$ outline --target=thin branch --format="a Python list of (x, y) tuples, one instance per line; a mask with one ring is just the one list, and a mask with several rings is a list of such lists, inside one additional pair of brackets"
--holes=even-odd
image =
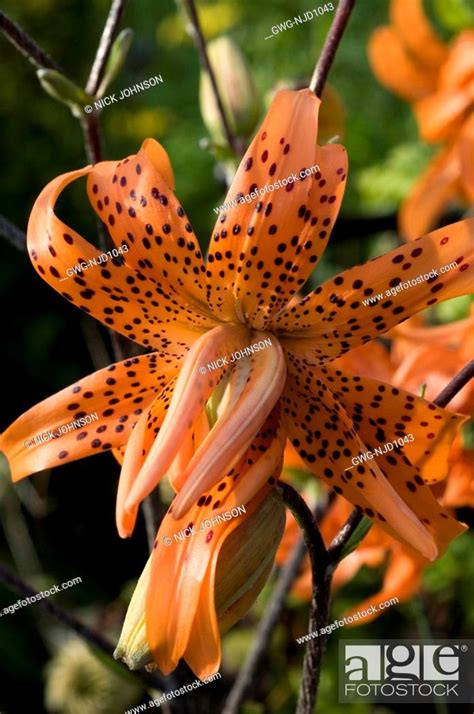
[[(38, 609), (58, 620), (62, 625), (73, 631), (92, 646), (109, 656), (113, 659), (114, 645), (100, 634), (81, 622), (75, 617), (48, 599), (39, 599), (35, 604)], [(0, 564), (0, 580), (25, 597), (30, 597), (39, 594), (15, 574)], [(169, 690), (169, 683), (160, 675), (141, 669), (134, 672), (149, 686), (163, 690)], [(121, 667), (130, 675), (130, 671), (124, 663), (113, 660), (116, 665)]]
[(474, 360), (471, 360), (448, 384), (433, 401), (434, 404), (440, 407), (445, 407), (454, 397), (474, 376)]
[(21, 251), (26, 251), (26, 234), (7, 219), (4, 216), (0, 215), (0, 235), (15, 247)]
[(91, 95), (95, 96), (100, 85), (113, 42), (117, 34), (119, 26), (128, 0), (113, 0), (107, 18), (89, 77), (86, 86), (86, 92)]
[(54, 61), (21, 27), (7, 16), (4, 12), (0, 10), (0, 30), (11, 43), (38, 69), (46, 68), (61, 71), (60, 67)]
[[(238, 714), (245, 697), (251, 690), (272, 637), (275, 628), (280, 620), (288, 596), (300, 569), (307, 551), (305, 540), (302, 536), (296, 544), (286, 564), (281, 570), (277, 580), (271, 603), (266, 611), (257, 628), (254, 643), (243, 666), (240, 670), (222, 711), (222, 714)], [(314, 521), (319, 522), (332, 504), (333, 500), (330, 495), (326, 503), (317, 505), (314, 511)], [(305, 510), (309, 510), (309, 515), (313, 520), (313, 516), (303, 500)], [(309, 518), (306, 512), (304, 516), (305, 521)], [(310, 528), (314, 530), (314, 524)]]
[(199, 19), (194, 0), (182, 0), (182, 5), (185, 11), (188, 21), (188, 31), (194, 42), (198, 52), (200, 63), (208, 75), (222, 122), (224, 131), (228, 144), (236, 154), (239, 154), (239, 148), (238, 143), (232, 132), (228, 118), (219, 91), (215, 74), (210, 62), (207, 51), (206, 42), (202, 30)]
[(356, 0), (339, 0), (333, 21), (327, 35), (319, 58), (314, 70), (309, 86), (310, 89), (320, 98), (326, 82), (327, 77), (346, 26), (354, 6)]

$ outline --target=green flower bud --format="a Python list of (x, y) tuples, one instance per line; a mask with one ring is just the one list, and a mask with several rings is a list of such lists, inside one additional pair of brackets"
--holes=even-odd
[(68, 106), (75, 117), (79, 118), (83, 117), (84, 113), (83, 106), (93, 103), (93, 99), (83, 90), (59, 72), (51, 69), (41, 69), (36, 72), (42, 88), (52, 97), (58, 101)]
[[(237, 137), (249, 138), (255, 129), (260, 117), (261, 107), (256, 87), (243, 56), (234, 42), (226, 36), (222, 36), (208, 43), (208, 54), (210, 63), (214, 71), (219, 92), (232, 133)], [(202, 117), (212, 139), (218, 143), (226, 141), (222, 120), (207, 72), (202, 70), (200, 84), (200, 105)]]
[(134, 36), (133, 29), (127, 28), (120, 32), (114, 41), (106, 65), (103, 77), (97, 92), (97, 96), (100, 97), (104, 95), (108, 87), (111, 83), (118, 75), (123, 66), (132, 43)]

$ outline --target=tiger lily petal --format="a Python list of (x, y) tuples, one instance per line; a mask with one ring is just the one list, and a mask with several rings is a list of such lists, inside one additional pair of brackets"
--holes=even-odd
[(221, 325), (201, 336), (194, 344), (183, 363), (165, 419), (151, 450), (137, 478), (134, 482), (126, 502), (126, 508), (132, 510), (157, 485), (177, 454), (182, 441), (190, 431), (195, 421), (203, 410), (206, 402), (227, 370), (226, 365), (205, 378), (198, 370), (222, 355), (229, 354), (245, 343), (246, 330), (242, 327), (233, 327), (229, 325)]
[[(126, 444), (139, 417), (153, 400), (156, 393), (165, 387), (180, 370), (179, 358), (168, 359), (168, 364), (162, 362), (158, 365), (156, 353), (127, 359), (104, 368), (80, 380), (40, 403), (23, 414), (0, 435), (0, 450), (7, 454), (12, 480), (17, 481), (33, 473)], [(37, 443), (39, 436), (42, 442)]]

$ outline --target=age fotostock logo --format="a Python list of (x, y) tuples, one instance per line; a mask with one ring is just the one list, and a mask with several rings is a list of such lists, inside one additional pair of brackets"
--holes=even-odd
[(387, 640), (375, 642), (371, 640), (341, 640), (339, 654), (339, 702), (366, 700), (370, 702), (426, 702), (440, 701), (464, 703), (474, 702), (473, 662), (474, 642), (470, 640)]

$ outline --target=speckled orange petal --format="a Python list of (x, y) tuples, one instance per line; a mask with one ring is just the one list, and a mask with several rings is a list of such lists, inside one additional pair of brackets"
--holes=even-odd
[[(347, 171), (347, 155), (344, 147), (338, 145), (316, 146), (319, 101), (310, 90), (278, 92), (261, 127), (242, 160), (225, 202), (234, 201), (238, 204), (222, 211), (214, 229), (208, 255), (209, 300), (215, 312), (225, 320), (248, 318), (254, 327), (262, 329), (269, 315), (287, 302), (306, 280), (325, 247), (342, 199)], [(293, 176), (298, 179), (263, 195), (244, 200), (245, 196)], [(300, 171), (316, 165), (321, 169), (310, 176), (301, 178)]]
[(173, 392), (173, 396), (163, 424), (143, 466), (133, 484), (126, 503), (126, 510), (134, 511), (136, 507), (151, 491), (159, 483), (176, 456), (183, 440), (191, 431), (196, 420), (204, 409), (206, 402), (229, 369), (228, 364), (213, 370), (208, 370), (207, 365), (224, 356), (229, 356), (237, 349), (248, 343), (247, 330), (243, 326), (221, 325), (201, 336), (194, 344), (186, 357)]
[[(474, 217), (450, 225), (426, 235), (415, 242), (404, 245), (361, 266), (354, 267), (329, 280), (301, 300), (299, 304), (278, 316), (272, 330), (280, 332), (280, 339), (286, 350), (306, 360), (308, 364), (320, 365), (386, 332), (410, 316), (444, 300), (471, 292), (474, 279)], [(386, 291), (408, 280), (415, 280), (435, 269), (439, 270), (452, 262), (458, 264), (453, 269), (418, 283), (393, 295), (386, 296)], [(362, 301), (380, 294), (382, 299), (365, 306)]]
[(140, 416), (130, 436), (125, 448), (118, 488), (116, 506), (116, 524), (119, 535), (123, 538), (129, 537), (134, 529), (138, 511), (138, 505), (132, 510), (125, 509), (125, 503), (132, 486), (142, 467), (151, 448), (165, 416), (176, 381), (176, 377), (172, 377), (151, 404)]
[(352, 421), (358, 434), (364, 443), (372, 450), (407, 434), (413, 434), (414, 441), (404, 444), (403, 450), (415, 466), (419, 467), (419, 473), (428, 484), (445, 478), (448, 472), (448, 460), (452, 444), (459, 429), (466, 418), (439, 407), (402, 389), (380, 381), (355, 375), (326, 366), (321, 368), (299, 368), (301, 376), (307, 388), (316, 394), (319, 380), (325, 381)]
[(419, 64), (414, 57), (410, 56), (396, 31), (390, 27), (380, 27), (373, 32), (369, 40), (368, 47), (369, 60), (373, 71), (380, 83), (396, 94), (410, 102), (420, 99), (436, 89), (436, 73)]
[(458, 145), (454, 144), (438, 154), (420, 176), (401, 206), (398, 217), (399, 231), (406, 240), (414, 240), (434, 226), (443, 214), (450, 200), (455, 198), (458, 192), (459, 181), (461, 170), (461, 162)]
[[(33, 473), (122, 445), (127, 441), (138, 417), (177, 370), (179, 362), (171, 362), (164, 366), (156, 361), (158, 356), (154, 353), (128, 359), (100, 370), (68, 387), (33, 407), (17, 419), (0, 437), (0, 449), (8, 459), (13, 482)], [(34, 437), (46, 432), (57, 434), (59, 428), (94, 413), (99, 417), (90, 423), (62, 434), (57, 438), (26, 448), (25, 441), (32, 442)]]
[[(248, 358), (248, 370), (244, 375), (244, 381), (241, 389), (237, 391), (236, 396), (218, 418), (215, 424), (189, 463), (184, 478), (185, 484), (175, 500), (173, 511), (175, 518), (181, 518), (197, 497), (216, 483), (224, 469), (235, 462), (248, 447), (278, 401), (285, 383), (286, 369), (283, 351), (276, 340), (260, 354)], [(264, 339), (268, 336), (264, 333), (255, 333), (255, 341)]]
[[(245, 507), (247, 512), (226, 522), (214, 524), (208, 529), (204, 521), (220, 513), (212, 505), (219, 498), (218, 485), (212, 489), (209, 503), (194, 506), (185, 517), (177, 521), (168, 513), (161, 523), (152, 556), (151, 577), (147, 595), (146, 613), (147, 638), (153, 657), (164, 675), (172, 671), (188, 648), (192, 628), (198, 608), (200, 592), (206, 579), (213, 573), (212, 562), (217, 559), (222, 544), (234, 529), (258, 507), (260, 499)], [(185, 529), (194, 527), (196, 532), (181, 541), (178, 535), (175, 541), (174, 535)], [(206, 670), (207, 664), (192, 661), (198, 675)], [(166, 536), (172, 541), (167, 547), (163, 541)], [(200, 611), (202, 615), (212, 618), (212, 614)]]
[(193, 429), (183, 440), (181, 448), (167, 472), (167, 476), (174, 491), (177, 492), (182, 488), (185, 478), (184, 478), (186, 469), (191, 459), (198, 447), (207, 436), (210, 430), (206, 409), (196, 419)]
[[(181, 341), (185, 346), (198, 336), (195, 331), (213, 323), (196, 311), (185, 305), (172, 295), (167, 295), (154, 279), (145, 276), (142, 271), (132, 269), (127, 262), (122, 264), (117, 258), (108, 259), (105, 264), (96, 262), (103, 253), (85, 240), (75, 231), (60, 220), (54, 213), (54, 206), (64, 188), (77, 179), (88, 174), (93, 168), (88, 167), (57, 177), (46, 186), (34, 204), (28, 224), (28, 249), (34, 268), (47, 283), (68, 300), (112, 329), (147, 347), (154, 347), (164, 352), (183, 352), (186, 348), (177, 349)], [(93, 260), (97, 263), (69, 278), (66, 271), (81, 263), (86, 263)], [(176, 328), (169, 333), (164, 328), (174, 324)]]
[[(443, 43), (434, 30), (424, 12), (422, 0), (390, 0), (390, 18), (393, 26), (408, 51), (415, 57), (417, 62), (436, 73), (448, 56), (448, 47)], [(395, 74), (398, 70), (398, 66), (392, 68)]]
[(417, 101), (413, 107), (417, 120), (421, 137), (427, 142), (432, 143), (446, 141), (456, 136), (472, 108), (474, 100), (474, 81), (471, 86), (467, 85), (464, 89), (452, 88), (441, 90)]
[(437, 550), (433, 538), (391, 484), (391, 477), (386, 479), (374, 459), (351, 470), (351, 458), (366, 452), (367, 448), (358, 436), (352, 423), (339, 402), (337, 402), (325, 384), (321, 383), (317, 395), (310, 395), (304, 385), (298, 388), (297, 378), (289, 378), (283, 396), (283, 418), (293, 445), (310, 470), (353, 504), (361, 508), (368, 517), (377, 519), (378, 524), (396, 538), (413, 546), (431, 560), (437, 556)]
[[(156, 281), (164, 291), (174, 297), (178, 295), (199, 312), (208, 313), (203, 285), (205, 269), (198, 241), (182, 208), (169, 185), (171, 168), (165, 150), (153, 139), (147, 139), (137, 154), (119, 162), (110, 161), (97, 164), (92, 168), (88, 180), (88, 196), (99, 217), (106, 224), (110, 234), (116, 245), (126, 244), (130, 250), (124, 257), (130, 266)], [(164, 166), (165, 176), (160, 172)]]
[[(386, 571), (381, 590), (359, 603), (344, 615), (348, 617), (361, 612), (372, 606), (378, 606), (395, 597), (402, 603), (410, 600), (419, 589), (423, 570), (427, 563), (423, 558), (412, 555), (403, 548), (397, 548)], [(352, 623), (348, 623), (347, 627), (356, 627), (369, 622), (384, 614), (387, 610), (383, 608), (356, 620)]]
[(236, 465), (223, 471), (223, 475), (217, 485), (218, 499), (213, 502), (213, 489), (202, 494), (197, 501), (197, 505), (212, 505), (213, 509), (228, 509), (249, 503), (267, 484), (272, 485), (280, 477), (283, 460), (283, 454), (286, 437), (286, 432), (281, 418), (279, 405), (269, 416), (262, 427), (256, 435), (250, 447)]

